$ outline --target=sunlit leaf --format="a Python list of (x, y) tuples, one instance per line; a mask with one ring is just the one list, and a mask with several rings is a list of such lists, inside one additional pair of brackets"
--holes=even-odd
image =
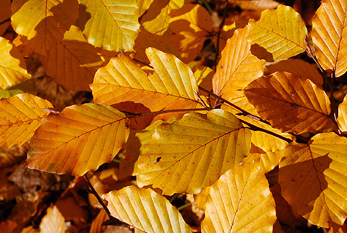
[(300, 78), (296, 75), (285, 72), (277, 72), (267, 77), (262, 77), (249, 84), (245, 90), (245, 93), (249, 101), (256, 107), (257, 111), (262, 118), (269, 121), (273, 127), (280, 129), (285, 132), (288, 131), (296, 133), (311, 132), (313, 133), (321, 130), (327, 127), (335, 127), (332, 120), (329, 115), (330, 113), (330, 102), (328, 97), (325, 92), (314, 84), (309, 80)]
[(346, 198), (347, 189), (345, 183), (347, 178), (346, 161), (347, 139), (339, 136), (333, 133), (326, 133), (314, 136), (308, 145), (304, 144), (293, 144), (285, 149), (286, 158), (280, 162), (279, 178), (279, 182), (282, 188), (282, 194), (295, 211), (296, 211), (311, 222), (312, 224), (327, 228), (331, 227), (335, 224), (342, 225), (347, 216), (347, 196)]
[(7, 39), (0, 37), (0, 57), (1, 61), (0, 68), (0, 88), (3, 89), (13, 85), (31, 77), (28, 73), (26, 69), (26, 65), (22, 56), (20, 53)]
[(151, 140), (144, 144), (139, 157), (136, 169), (137, 181), (141, 187), (150, 184), (163, 190), (163, 194), (168, 195), (181, 192), (186, 193), (198, 193), (204, 187), (210, 185), (214, 182), (225, 172), (239, 163), (248, 153), (250, 149), (250, 131), (242, 126), (242, 124), (231, 114), (222, 110), (212, 110), (206, 114), (192, 113), (188, 113), (179, 121), (172, 123), (162, 123), (154, 130)]
[(307, 35), (307, 30), (304, 22), (299, 14), (289, 6), (279, 5), (276, 10), (266, 10), (262, 12), (260, 21), (251, 23), (251, 30), (248, 39), (253, 44), (258, 44), (272, 54), (274, 60), (283, 60), (301, 53), (306, 50), (306, 44), (305, 39)]
[[(8, 20), (11, 16), (11, 0), (4, 0), (0, 1), (0, 22), (2, 23), (0, 26), (0, 36), (2, 36), (10, 24), (10, 20)], [(7, 20), (9, 21), (7, 22), (3, 22)]]
[(67, 1), (59, 0), (48, 0), (44, 1), (40, 0), (30, 0), (26, 1), (21, 1), (22, 5), (18, 11), (11, 16), (12, 26), (17, 33), (22, 36), (23, 41), (25, 44), (27, 49), (46, 56), (46, 51), (54, 46), (63, 39), (64, 34), (76, 20), (78, 13), (78, 4), (77, 0), (71, 0)]
[(50, 233), (64, 233), (65, 231), (65, 220), (64, 218), (56, 206), (52, 206), (54, 207), (49, 207), (47, 210), (47, 214), (43, 217), (41, 222), (40, 227), (41, 232)]
[(68, 173), (76, 176), (80, 176), (90, 170), (95, 170), (104, 163), (111, 161), (125, 143), (128, 136), (129, 130), (126, 128), (125, 115), (112, 107), (93, 104), (85, 104), (80, 106), (75, 105), (64, 109), (59, 115), (52, 114), (48, 116), (41, 126), (36, 132), (31, 141), (31, 149), (28, 153), (29, 157), (26, 161), (28, 168), (44, 170), (49, 172), (62, 173)]
[(64, 39), (51, 49), (48, 52), (47, 56), (40, 56), (40, 60), (43, 65), (45, 72), (59, 84), (68, 89), (79, 91), (90, 91), (89, 84), (91, 84), (93, 80), (95, 72), (102, 66), (106, 65), (111, 56), (116, 54), (110, 52), (106, 54), (107, 58), (105, 60), (103, 57), (94, 46), (90, 45), (83, 36), (81, 31), (75, 26), (71, 26), (70, 30), (64, 34)]
[(228, 171), (220, 177), (216, 183), (206, 189), (203, 189), (197, 198), (197, 202), (205, 211), (205, 218), (202, 222), (201, 226), (202, 232), (272, 232), (274, 224), (276, 220), (275, 202), (269, 188), (269, 185), (264, 173), (257, 164), (247, 164), (240, 166), (236, 166)]
[(109, 0), (80, 0), (80, 4), (86, 7), (86, 11), (85, 20), (80, 22), (80, 27), (87, 39), (89, 43), (97, 47), (101, 47), (107, 50), (118, 51), (122, 50), (125, 51), (133, 51), (133, 46), (139, 30), (140, 26), (138, 22), (139, 12), (136, 0), (117, 0), (113, 1)]
[(31, 95), (26, 93), (24, 94), (20, 94), (7, 99), (0, 100), (0, 146), (8, 148), (14, 146), (19, 146), (29, 140), (33, 135), (36, 129), (40, 126), (42, 121), (49, 113), (43, 109), (53, 108), (49, 102), (36, 96)]
[(279, 3), (273, 0), (228, 0), (229, 3), (235, 4), (239, 6), (243, 9), (257, 10), (261, 10), (273, 8), (277, 7), (279, 4)]
[(178, 210), (164, 197), (150, 189), (139, 188), (135, 186), (129, 186), (117, 191), (113, 191), (102, 196), (108, 201), (108, 208), (110, 211), (112, 216), (136, 228), (146, 232), (191, 232), (190, 228), (184, 221)]
[(148, 9), (153, 2), (155, 0), (136, 0), (136, 2), (139, 8), (139, 14), (140, 16), (144, 14)]
[(197, 68), (196, 66), (194, 73), (194, 77), (196, 78), (197, 84), (207, 90), (212, 90), (212, 79), (215, 73), (212, 69), (206, 66), (198, 66)]
[(173, 34), (169, 39), (172, 44), (178, 49), (181, 55), (182, 60), (187, 63), (193, 60), (198, 56), (202, 49), (205, 41), (209, 36), (212, 31), (212, 21), (211, 17), (209, 13), (206, 9), (201, 6), (197, 4), (185, 4), (182, 8), (170, 11), (170, 17), (169, 26)]
[(338, 77), (344, 74), (347, 70), (346, 56), (347, 52), (347, 29), (346, 31), (347, 24), (346, 20), (347, 14), (347, 2), (344, 0), (324, 0), (318, 9), (312, 20), (312, 38), (316, 56), (321, 66), (326, 70), (331, 72), (335, 72), (335, 76)]
[(347, 97), (346, 95), (342, 103), (339, 105), (338, 110), (338, 115), (337, 122), (339, 126), (339, 128), (342, 132), (346, 132), (347, 130)]

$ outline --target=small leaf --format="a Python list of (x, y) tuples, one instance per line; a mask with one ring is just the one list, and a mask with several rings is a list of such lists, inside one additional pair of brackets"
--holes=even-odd
[(112, 216), (119, 219), (124, 222), (131, 225), (136, 228), (146, 232), (192, 232), (189, 226), (184, 221), (178, 210), (164, 197), (150, 189), (139, 188), (133, 185), (124, 188), (118, 191), (113, 191), (102, 196), (109, 202), (107, 206), (110, 211)]
[(289, 6), (279, 5), (276, 10), (266, 10), (262, 12), (260, 20), (256, 22), (251, 22), (251, 30), (248, 38), (251, 44), (258, 44), (272, 54), (274, 60), (283, 60), (301, 53), (306, 50), (306, 44), (305, 39), (307, 35), (307, 30), (304, 22), (299, 14)]
[(205, 218), (202, 222), (201, 226), (202, 232), (207, 232), (209, 233), (216, 232), (272, 232), (274, 224), (276, 220), (275, 202), (269, 188), (269, 185), (264, 173), (260, 168), (258, 164), (246, 164), (241, 166), (236, 166), (225, 173), (211, 186), (202, 190), (196, 201), (205, 211)]
[(26, 162), (27, 166), (33, 169), (38, 169), (58, 173), (68, 173), (76, 176), (80, 176), (90, 170), (95, 170), (104, 163), (110, 162), (119, 151), (125, 143), (130, 130), (126, 128), (125, 115), (112, 107), (93, 104), (85, 104), (80, 106), (75, 105), (64, 109), (59, 115), (49, 115), (35, 134), (31, 141), (32, 150), (28, 152), (29, 157)]
[(33, 136), (36, 129), (40, 126), (42, 121), (49, 113), (44, 110), (53, 107), (48, 101), (32, 95), (25, 93), (11, 97), (7, 99), (0, 99), (0, 146), (8, 148), (14, 146), (19, 146), (26, 142)]
[(256, 80), (247, 86), (245, 93), (248, 99), (256, 108), (259, 115), (264, 119), (269, 121), (273, 127), (280, 129), (285, 132), (288, 131), (296, 133), (311, 132), (313, 133), (321, 130), (325, 127), (335, 127), (332, 120), (329, 116), (330, 112), (330, 102), (328, 97), (325, 92), (314, 84), (309, 80), (300, 78), (296, 75), (285, 72), (277, 72), (267, 77), (262, 77)]
[(40, 226), (40, 230), (41, 232), (50, 233), (64, 233), (65, 231), (65, 220), (64, 218), (56, 206), (52, 206), (47, 209), (47, 213), (42, 219)]
[(79, 25), (89, 43), (97, 47), (101, 47), (107, 50), (116, 51), (133, 51), (133, 46), (139, 30), (140, 26), (138, 22), (139, 12), (136, 0), (117, 0), (113, 1), (107, 0), (80, 0), (80, 4), (86, 6), (86, 12), (90, 14), (89, 19), (85, 22), (85, 25)]
[(337, 122), (339, 126), (339, 128), (342, 132), (346, 132), (347, 130), (347, 97), (346, 95), (342, 103), (339, 105), (338, 110), (338, 115)]
[(154, 131), (151, 139), (144, 144), (137, 163), (136, 171), (138, 184), (142, 187), (150, 184), (163, 190), (163, 195), (171, 195), (179, 192), (196, 194), (204, 187), (210, 185), (218, 179), (220, 175), (236, 165), (249, 153), (250, 147), (250, 131), (242, 126), (242, 124), (231, 114), (220, 109), (216, 109), (205, 114), (191, 113), (184, 115), (182, 119), (173, 123), (161, 123)]
[(312, 39), (315, 51), (315, 53), (320, 64), (324, 69), (330, 72), (335, 72), (335, 76), (338, 77), (344, 74), (347, 70), (346, 56), (347, 50), (347, 29), (346, 31), (347, 24), (346, 20), (347, 14), (347, 7), (346, 0), (324, 0), (318, 9), (312, 20)]

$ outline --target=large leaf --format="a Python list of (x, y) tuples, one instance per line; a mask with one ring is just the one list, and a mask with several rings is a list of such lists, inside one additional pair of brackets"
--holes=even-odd
[[(115, 53), (110, 52), (102, 54), (93, 46), (88, 43), (82, 34), (82, 32), (75, 26), (71, 26), (70, 30), (65, 33), (64, 39), (51, 49), (48, 52), (48, 56), (40, 56), (40, 60), (43, 65), (45, 72), (59, 84), (68, 89), (79, 91), (90, 91), (89, 84), (91, 84), (98, 68), (105, 65), (108, 61)], [(105, 59), (103, 54), (107, 56)]]
[(347, 16), (347, 0), (324, 0), (312, 19), (312, 39), (318, 61), (323, 68), (331, 72), (335, 72), (335, 76), (338, 77), (344, 74), (347, 70), (346, 56), (347, 54), (347, 29), (346, 31), (347, 24), (346, 20)]
[(257, 111), (262, 118), (269, 121), (273, 127), (286, 131), (297, 133), (310, 132), (316, 132), (328, 127), (335, 127), (332, 120), (329, 116), (330, 112), (330, 102), (328, 97), (324, 91), (307, 79), (303, 79), (293, 74), (285, 72), (277, 72), (267, 77), (262, 77), (249, 84), (245, 90), (245, 93), (250, 102), (256, 107)]
[(139, 12), (138, 7), (135, 0), (80, 0), (80, 4), (86, 7), (86, 15), (83, 16), (86, 20), (80, 20), (80, 24), (84, 23), (86, 25), (79, 25), (81, 28), (89, 43), (97, 47), (101, 47), (107, 50), (118, 51), (122, 50), (125, 51), (133, 51), (133, 46), (139, 30), (140, 26), (138, 22)]
[(12, 85), (20, 82), (32, 76), (28, 73), (26, 69), (26, 65), (22, 56), (18, 50), (6, 39), (0, 36), (0, 57), (1, 61), (0, 66), (0, 88), (6, 88)]
[(14, 1), (23, 4), (20, 8), (11, 18), (12, 22), (12, 26), (17, 33), (22, 36), (23, 41), (29, 49), (39, 54), (46, 55), (46, 51), (54, 46), (63, 39), (64, 34), (76, 20), (78, 13), (78, 4), (77, 0), (71, 0), (67, 1), (59, 0), (34, 0), (22, 1), (16, 0)]
[(107, 206), (110, 211), (112, 216), (136, 228), (146, 232), (192, 232), (189, 226), (184, 221), (178, 210), (163, 196), (150, 189), (139, 188), (133, 185), (124, 188), (118, 191), (113, 191), (102, 196), (109, 202)]
[(205, 218), (202, 222), (201, 226), (202, 232), (206, 232), (210, 233), (215, 232), (272, 232), (273, 226), (276, 220), (275, 202), (269, 188), (269, 185), (264, 173), (258, 164), (246, 164), (241, 166), (236, 166), (228, 171), (218, 179), (218, 181), (211, 186), (203, 189), (197, 198), (197, 202), (205, 211)]
[(150, 184), (163, 190), (163, 194), (168, 195), (175, 193), (198, 193), (204, 187), (210, 185), (214, 182), (225, 172), (236, 165), (249, 153), (250, 147), (250, 131), (242, 126), (242, 124), (231, 114), (222, 110), (212, 110), (206, 114), (192, 113), (187, 114), (179, 121), (172, 123), (162, 123), (155, 129), (150, 140), (144, 144), (137, 163), (136, 171), (138, 184), (142, 187)]
[(304, 144), (294, 144), (286, 148), (285, 151), (287, 158), (281, 161), (279, 173), (279, 182), (282, 188), (282, 196), (286, 199), (293, 209), (306, 218), (312, 224), (327, 228), (331, 227), (335, 224), (342, 225), (347, 216), (347, 198), (346, 196), (347, 190), (346, 186), (347, 172), (346, 168), (347, 164), (346, 159), (347, 139), (339, 136), (333, 133), (328, 133), (315, 135), (308, 145)]
[(32, 95), (26, 93), (24, 94), (20, 94), (7, 99), (0, 100), (0, 146), (8, 148), (14, 146), (19, 146), (26, 142), (33, 136), (36, 129), (40, 126), (42, 121), (49, 113), (45, 109), (51, 108), (53, 107), (48, 101)]
[(238, 106), (249, 103), (245, 97), (243, 90), (247, 85), (257, 78), (263, 75), (263, 66), (265, 62), (252, 55), (250, 50), (251, 46), (247, 40), (250, 30), (248, 25), (245, 28), (236, 30), (232, 38), (228, 39), (226, 47), (222, 51), (221, 59), (218, 64), (217, 70), (213, 78), (213, 89), (214, 93), (233, 103), (237, 103)]
[(32, 149), (28, 152), (29, 157), (26, 163), (29, 168), (44, 170), (49, 172), (62, 173), (68, 173), (76, 176), (80, 176), (90, 170), (95, 170), (104, 163), (110, 162), (123, 146), (128, 136), (129, 130), (126, 128), (125, 115), (112, 107), (93, 104), (86, 104), (79, 106), (75, 105), (64, 109), (59, 115), (49, 115), (35, 134), (31, 141), (31, 145)]
[(256, 22), (251, 22), (251, 30), (248, 39), (253, 44), (258, 44), (272, 54), (274, 60), (283, 60), (301, 53), (306, 50), (306, 44), (305, 39), (307, 35), (307, 30), (304, 22), (299, 14), (295, 10), (288, 6), (281, 5), (275, 10), (266, 10), (262, 12), (260, 20)]

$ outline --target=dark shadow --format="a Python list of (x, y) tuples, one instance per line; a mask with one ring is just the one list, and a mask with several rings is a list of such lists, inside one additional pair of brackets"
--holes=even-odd
[(251, 47), (251, 53), (259, 59), (263, 59), (267, 61), (268, 62), (274, 62), (273, 55), (264, 48), (260, 46), (257, 44), (253, 44)]
[(85, 27), (86, 24), (91, 17), (91, 15), (88, 11), (87, 13), (87, 7), (85, 5), (81, 4), (79, 4), (78, 13), (78, 17), (75, 23), (73, 24), (78, 27), (79, 27), (81, 31), (84, 31)]
[(146, 13), (142, 16), (141, 23), (142, 24), (148, 21), (150, 21), (156, 18), (160, 13), (162, 9), (166, 7), (169, 3), (169, 0), (154, 0), (148, 9)]

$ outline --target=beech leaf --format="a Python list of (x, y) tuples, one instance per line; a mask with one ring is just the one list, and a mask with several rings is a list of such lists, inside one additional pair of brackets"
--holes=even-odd
[(342, 103), (339, 105), (338, 110), (338, 115), (337, 122), (339, 126), (339, 128), (342, 132), (346, 132), (347, 130), (347, 97), (346, 95)]
[(104, 163), (110, 162), (119, 151), (125, 143), (130, 130), (126, 128), (126, 124), (125, 115), (112, 107), (88, 103), (80, 106), (75, 105), (66, 108), (58, 115), (53, 114), (49, 115), (35, 134), (31, 141), (31, 149), (28, 154), (29, 156), (26, 163), (29, 168), (43, 170), (56, 173), (68, 173), (76, 176), (80, 176), (90, 170), (95, 170)]
[(110, 211), (112, 216), (140, 230), (147, 232), (192, 232), (189, 226), (184, 221), (179, 211), (163, 196), (150, 189), (139, 188), (133, 185), (132, 186), (128, 186), (118, 191), (112, 191), (102, 196), (108, 201), (107, 207)]
[(250, 147), (250, 131), (242, 126), (241, 122), (232, 114), (219, 109), (210, 111), (206, 114), (190, 113), (184, 115), (182, 119), (173, 123), (162, 123), (155, 129), (150, 140), (144, 143), (141, 153), (137, 162), (136, 171), (138, 185), (141, 187), (152, 184), (153, 187), (162, 189), (164, 195), (171, 195), (174, 193), (191, 193), (195, 194), (200, 192), (201, 188), (210, 185), (218, 179), (224, 172), (238, 164), (249, 153)]
[(40, 230), (41, 232), (50, 233), (64, 233), (65, 231), (65, 220), (63, 216), (60, 212), (58, 208), (56, 206), (52, 206), (47, 209), (47, 213), (42, 219), (40, 226)]

